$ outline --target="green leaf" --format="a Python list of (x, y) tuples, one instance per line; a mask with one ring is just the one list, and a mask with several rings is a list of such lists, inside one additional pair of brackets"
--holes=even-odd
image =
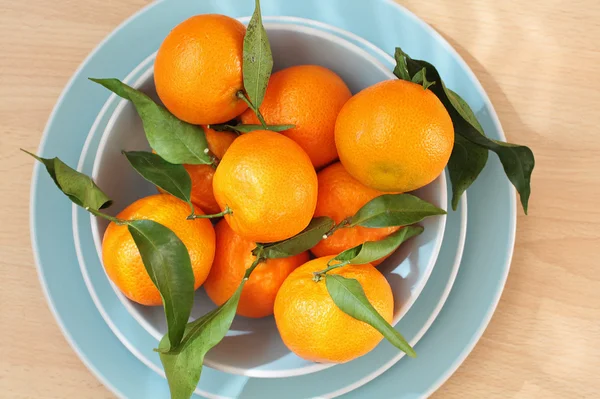
[(122, 151), (134, 169), (146, 180), (172, 195), (186, 202), (191, 206), (191, 193), (192, 183), (189, 174), (183, 165), (169, 163), (158, 155), (149, 152), (137, 151), (126, 152)]
[(109, 207), (112, 203), (108, 196), (95, 184), (91, 178), (73, 169), (64, 163), (57, 157), (49, 159), (40, 157), (23, 149), (22, 151), (30, 155), (39, 161), (45, 166), (48, 173), (58, 187), (71, 201), (80, 206), (87, 209), (97, 210)]
[[(398, 47), (395, 54), (398, 65), (405, 65), (410, 77), (425, 68), (428, 81), (438, 81), (442, 84), (432, 86), (431, 89), (441, 101), (449, 113), (454, 125), (455, 135), (459, 135), (474, 144), (496, 153), (502, 163), (505, 173), (520, 195), (520, 199), (525, 213), (527, 213), (528, 203), (531, 191), (530, 182), (532, 173), (535, 163), (533, 152), (528, 147), (504, 142), (487, 138), (478, 130), (479, 124), (474, 125), (465, 108), (466, 103), (453, 93), (446, 89), (436, 68), (426, 61), (412, 59)], [(401, 79), (405, 79), (404, 74), (399, 73), (395, 74)]]
[(210, 127), (216, 131), (231, 131), (239, 133), (248, 133), (259, 130), (267, 130), (276, 132), (280, 132), (291, 129), (296, 126), (292, 124), (282, 125), (268, 125), (264, 126), (255, 124), (246, 124), (232, 125), (222, 124), (220, 125), (211, 125)]
[(396, 65), (393, 72), (398, 78), (402, 80), (411, 81), (411, 75), (409, 74), (406, 62), (406, 57), (405, 59), (404, 54), (400, 48), (396, 48), (395, 53)]
[(327, 290), (337, 307), (345, 313), (354, 318), (370, 325), (380, 332), (390, 343), (411, 357), (416, 357), (415, 351), (399, 332), (394, 329), (377, 311), (368, 300), (360, 283), (355, 279), (350, 279), (339, 275), (327, 274), (325, 278)]
[(342, 262), (346, 262), (349, 264), (363, 264), (372, 262), (382, 258), (392, 253), (405, 241), (422, 233), (424, 228), (420, 226), (407, 226), (391, 234), (382, 240), (376, 241), (368, 241), (342, 252), (330, 261), (335, 260)]
[(140, 253), (144, 265), (152, 281), (159, 291), (162, 299), (167, 322), (169, 341), (174, 349), (181, 341), (191, 312), (194, 296), (194, 276), (188, 251), (186, 247), (173, 231), (159, 223), (149, 220), (133, 220), (128, 222), (128, 229), (131, 234)]
[(242, 289), (246, 279), (244, 279), (232, 297), (222, 305), (193, 322), (188, 324), (184, 339), (179, 349), (175, 352), (164, 352), (170, 347), (169, 338), (165, 335), (159, 345), (160, 357), (168, 382), (172, 399), (187, 399), (191, 397), (200, 379), (204, 358), (207, 352), (216, 345), (224, 338), (232, 323), (239, 301)]
[(350, 227), (359, 226), (375, 228), (397, 226), (404, 226), (413, 224), (421, 221), (428, 216), (442, 215), (447, 213), (445, 211), (417, 197), (410, 194), (385, 194), (371, 200), (366, 204), (354, 215), (350, 221)]
[(266, 31), (262, 23), (262, 20), (259, 0), (255, 0), (255, 10), (248, 25), (244, 40), (243, 49), (243, 77), (244, 87), (250, 101), (256, 110), (262, 104), (273, 66), (273, 60), (270, 46)]
[(117, 79), (89, 79), (105, 87), (119, 96), (132, 102), (142, 121), (146, 136), (152, 149), (165, 160), (173, 164), (210, 164), (214, 161), (208, 153), (208, 144), (203, 129), (199, 126), (193, 125), (180, 120), (162, 106), (157, 104), (145, 94), (123, 83)]
[(435, 81), (433, 82), (429, 82), (426, 77), (426, 68), (423, 68), (413, 76), (411, 80), (413, 83), (422, 84), (424, 91), (432, 85), (436, 83)]
[(262, 245), (257, 246), (253, 251), (254, 256), (261, 256), (266, 259), (284, 258), (297, 255), (314, 247), (336, 223), (329, 217), (318, 217), (312, 219), (308, 226), (301, 232), (294, 236), (286, 240), (270, 244)]

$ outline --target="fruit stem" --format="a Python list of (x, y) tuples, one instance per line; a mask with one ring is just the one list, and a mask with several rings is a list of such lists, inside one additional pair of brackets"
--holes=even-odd
[(204, 214), (195, 214), (193, 211), (192, 214), (187, 217), (187, 220), (202, 219), (206, 219), (222, 217), (228, 214), (233, 214), (233, 213), (232, 209), (227, 206), (226, 206), (225, 210), (219, 213), (206, 215)]
[(335, 259), (331, 259), (328, 263), (328, 267), (327, 268), (320, 271), (314, 272), (313, 273), (314, 276), (313, 279), (315, 282), (319, 282), (325, 275), (328, 272), (334, 269), (345, 266), (351, 263), (349, 262), (351, 261), (345, 261), (332, 265), (329, 263)]
[(246, 96), (243, 91), (239, 90), (236, 94), (237, 97), (243, 100), (256, 115), (264, 129), (267, 130), (267, 125), (259, 109), (254, 106), (251, 102)]
[(112, 222), (113, 222), (118, 225), (126, 225), (130, 222), (128, 220), (120, 219), (106, 214), (96, 210), (86, 207), (85, 209), (89, 212), (98, 217), (101, 217)]
[(260, 253), (256, 258), (252, 264), (246, 271), (244, 276), (244, 280), (247, 280), (256, 267), (265, 260), (261, 255)]
[(350, 225), (350, 218), (345, 218), (347, 219), (344, 219), (339, 223), (335, 225), (325, 234), (323, 238), (325, 239), (331, 236), (332, 235), (339, 229), (347, 227)]

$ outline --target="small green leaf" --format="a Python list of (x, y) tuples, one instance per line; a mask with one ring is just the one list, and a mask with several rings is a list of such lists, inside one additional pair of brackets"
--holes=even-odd
[(286, 240), (270, 244), (261, 245), (253, 250), (253, 254), (257, 256), (261, 254), (263, 258), (268, 259), (283, 258), (297, 255), (314, 247), (336, 223), (329, 217), (318, 217), (311, 220), (309, 224), (303, 231), (292, 237)]
[(186, 247), (176, 234), (166, 227), (156, 222), (149, 220), (133, 220), (128, 222), (128, 229), (131, 234), (140, 253), (144, 265), (152, 281), (159, 291), (162, 299), (167, 322), (169, 341), (174, 349), (181, 341), (191, 312), (194, 296), (194, 276), (188, 251)]
[(378, 241), (369, 241), (344, 251), (331, 260), (343, 262), (348, 262), (348, 264), (363, 264), (372, 262), (380, 259), (392, 253), (405, 241), (422, 233), (425, 229), (420, 226), (407, 226), (395, 232), (383, 239)]
[(211, 128), (217, 131), (231, 131), (239, 133), (248, 133), (259, 130), (267, 130), (276, 132), (280, 132), (291, 129), (296, 126), (291, 124), (285, 125), (268, 125), (264, 126), (255, 124), (247, 124), (231, 125), (223, 124), (221, 125), (210, 125)]
[(422, 84), (424, 91), (432, 85), (436, 83), (435, 81), (433, 82), (429, 82), (426, 77), (426, 68), (423, 68), (413, 76), (411, 80), (413, 83)]
[(357, 226), (369, 227), (374, 228), (410, 225), (421, 221), (428, 216), (442, 215), (447, 213), (445, 211), (417, 197), (410, 194), (385, 194), (371, 200), (366, 204), (354, 215), (350, 221), (350, 227)]
[(393, 72), (398, 78), (402, 80), (411, 81), (411, 77), (408, 71), (406, 61), (404, 54), (400, 48), (396, 48), (395, 53), (396, 65)]
[(142, 121), (146, 136), (152, 149), (165, 160), (173, 164), (210, 164), (214, 161), (208, 153), (208, 146), (203, 129), (199, 126), (193, 125), (180, 120), (169, 112), (166, 108), (157, 104), (145, 94), (123, 83), (117, 79), (97, 79), (89, 78), (94, 82), (98, 83), (119, 96), (132, 102)]
[(270, 46), (266, 31), (262, 23), (262, 20), (259, 0), (255, 0), (255, 9), (247, 28), (243, 46), (243, 77), (244, 87), (250, 101), (256, 110), (259, 108), (262, 103), (273, 67), (273, 60)]
[(132, 166), (143, 178), (157, 186), (163, 190), (191, 205), (191, 193), (192, 183), (189, 174), (182, 164), (172, 164), (166, 161), (158, 155), (148, 152), (138, 151), (124, 152), (123, 153), (126, 157)]
[(325, 278), (327, 290), (337, 307), (345, 313), (354, 318), (370, 325), (380, 332), (390, 343), (411, 357), (416, 357), (415, 351), (399, 332), (394, 329), (377, 311), (368, 300), (360, 283), (355, 279), (350, 279), (339, 275), (327, 274)]
[[(426, 68), (427, 79), (431, 81), (438, 81), (442, 84), (432, 86), (431, 89), (448, 111), (454, 125), (455, 135), (459, 135), (476, 145), (496, 153), (502, 163), (505, 173), (520, 195), (520, 199), (525, 213), (527, 213), (528, 203), (531, 191), (530, 182), (535, 163), (533, 152), (528, 147), (504, 142), (487, 138), (478, 129), (480, 125), (474, 125), (464, 106), (465, 102), (445, 87), (436, 68), (426, 61), (412, 59), (399, 48), (396, 48), (395, 56), (397, 62), (397, 69), (401, 69), (398, 65), (406, 67), (410, 77), (415, 75), (424, 68)], [(399, 70), (397, 74), (395, 69), (395, 75), (401, 79), (405, 79), (405, 75)], [(473, 167), (469, 173), (470, 177), (477, 168)]]
[(49, 159), (40, 157), (27, 151), (21, 150), (30, 155), (39, 161), (45, 166), (48, 173), (58, 187), (71, 201), (80, 206), (87, 209), (97, 210), (109, 207), (112, 203), (108, 196), (95, 184), (91, 178), (73, 169), (64, 163), (57, 157)]
[(189, 324), (186, 329), (185, 336), (178, 350), (174, 352), (166, 352), (170, 346), (168, 335), (164, 336), (159, 345), (160, 358), (167, 378), (172, 399), (187, 399), (191, 397), (200, 379), (204, 358), (207, 352), (215, 346), (224, 338), (232, 323), (239, 301), (242, 289), (246, 280), (244, 279), (232, 297), (222, 305)]

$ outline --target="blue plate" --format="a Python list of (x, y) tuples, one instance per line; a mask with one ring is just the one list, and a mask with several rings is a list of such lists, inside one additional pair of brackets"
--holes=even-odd
[[(372, 380), (395, 364), (403, 355), (384, 341), (374, 351), (357, 360), (314, 375), (273, 380), (255, 380), (251, 378), (220, 373), (215, 370), (205, 370), (197, 393), (206, 396), (237, 397), (251, 397), (259, 392), (262, 398), (267, 399), (270, 393), (276, 396), (282, 387), (293, 385), (297, 387), (287, 398), (331, 397), (356, 388)], [(129, 350), (145, 364), (159, 374), (164, 375), (158, 356), (152, 349), (157, 344), (151, 338), (119, 303), (118, 298), (104, 272), (95, 251), (90, 232), (91, 227), (89, 213), (74, 205), (74, 237), (82, 273), (96, 306), (114, 333)], [(466, 198), (463, 198), (460, 209), (448, 216), (444, 243), (434, 270), (435, 276), (433, 281), (427, 284), (424, 292), (415, 303), (415, 309), (408, 312), (397, 327), (412, 345), (416, 344), (430, 326), (441, 309), (454, 282), (462, 254), (466, 229)], [(94, 158), (103, 130), (118, 100), (112, 95), (101, 111), (87, 138), (78, 167), (83, 173), (90, 174)], [(331, 26), (295, 18), (286, 18), (286, 23), (301, 24), (335, 32), (342, 37), (364, 48), (389, 68), (393, 68), (393, 59), (371, 44)], [(124, 80), (132, 85), (153, 60), (152, 55)], [(270, 23), (270, 18), (266, 16), (265, 21)]]
[[(514, 241), (516, 203), (514, 191), (508, 182), (497, 159), (493, 156), (477, 183), (470, 190), (468, 233), (463, 263), (453, 291), (439, 317), (417, 347), (420, 356), (415, 360), (402, 361), (373, 382), (347, 395), (351, 397), (419, 397), (431, 393), (454, 371), (474, 346), (488, 322), (498, 301), (507, 274)], [(71, 208), (46, 175), (40, 175), (41, 166), (36, 165), (32, 181), (31, 225), (33, 246), (41, 282), (51, 307), (69, 342), (102, 381), (119, 395), (127, 397), (168, 397), (167, 381), (158, 377), (122, 347), (95, 309), (82, 280), (77, 278), (77, 261), (71, 237)], [(150, 5), (127, 21), (98, 47), (79, 69), (63, 93), (50, 119), (39, 150), (42, 156), (57, 155), (74, 166), (81, 152), (85, 134), (108, 95), (102, 88), (92, 88), (85, 78), (89, 76), (124, 76), (156, 48), (172, 26), (196, 13), (218, 12), (237, 17), (251, 14), (253, 6), (249, 0), (216, 0), (202, 2), (164, 1)], [(315, 0), (298, 2), (263, 0), (264, 15), (288, 15), (318, 20), (353, 32), (391, 53), (395, 45), (401, 45), (412, 57), (425, 59), (436, 64), (448, 85), (460, 93), (472, 106), (489, 136), (504, 139), (499, 123), (488, 98), (472, 73), (448, 43), (417, 18), (391, 1), (341, 0)], [(293, 391), (296, 387), (287, 385), (285, 391)]]

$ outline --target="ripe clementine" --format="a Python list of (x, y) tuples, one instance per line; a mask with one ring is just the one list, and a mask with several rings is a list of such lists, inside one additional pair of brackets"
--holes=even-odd
[[(310, 261), (293, 271), (284, 282), (276, 297), (274, 313), (276, 323), (283, 341), (290, 350), (299, 356), (309, 361), (344, 363), (366, 354), (378, 344), (383, 337), (375, 328), (346, 314), (336, 306), (328, 293), (324, 279), (318, 282), (313, 282), (313, 272), (325, 269), (330, 257), (321, 257)], [(328, 272), (357, 280), (361, 284), (368, 299), (373, 306), (388, 322), (392, 322), (394, 302), (391, 287), (385, 278), (376, 268), (369, 264), (363, 265), (348, 265)]]
[[(191, 198), (193, 203), (199, 207), (204, 212), (208, 214), (212, 214), (220, 212), (220, 210), (213, 193), (212, 183), (215, 170), (212, 165), (183, 165), (190, 175), (192, 182)], [(206, 127), (204, 127), (209, 149), (217, 158), (221, 159), (230, 145), (238, 137), (234, 132), (218, 132)]]
[(335, 140), (341, 162), (349, 173), (363, 184), (382, 191), (408, 192), (419, 188), (432, 182), (443, 170), (449, 159), (454, 144), (454, 131), (451, 119), (443, 105), (431, 90), (424, 90), (421, 85), (401, 80), (391, 80), (381, 82), (363, 90), (351, 98), (340, 111), (335, 128)]
[[(122, 211), (117, 217), (123, 219), (139, 219), (152, 220), (161, 224), (172, 230), (178, 236), (188, 249), (195, 279), (195, 290), (207, 279), (212, 264), (215, 250), (215, 235), (213, 226), (208, 219), (185, 220), (190, 212), (189, 207), (186, 203), (170, 195), (158, 194), (137, 200)], [(151, 280), (143, 264), (140, 254), (126, 225), (119, 225), (111, 222), (106, 230), (103, 240), (102, 253), (103, 263), (108, 276), (129, 299), (143, 305), (152, 306), (163, 304), (160, 293)]]
[(213, 179), (213, 191), (221, 210), (231, 209), (232, 213), (225, 216), (232, 229), (237, 233), (247, 239), (256, 242), (272, 242), (286, 239), (302, 231), (308, 224), (313, 216), (317, 199), (317, 176), (309, 158), (299, 145), (281, 134), (269, 131), (257, 131), (240, 136), (232, 143), (218, 166)]
[[(256, 243), (245, 239), (233, 231), (226, 220), (222, 220), (215, 226), (216, 238), (216, 249), (214, 262), (204, 287), (208, 295), (215, 304), (220, 306), (228, 300), (234, 293), (243, 279), (246, 269), (250, 267), (256, 258), (251, 252), (256, 247)], [(277, 259), (270, 259), (258, 265), (243, 288), (236, 314), (252, 318), (261, 318), (272, 314), (276, 295), (281, 285), (289, 274), (297, 267), (308, 261), (309, 257), (308, 251), (292, 257)]]
[(193, 124), (203, 124), (222, 123), (235, 118), (248, 107), (243, 101), (236, 97), (236, 93), (243, 89), (242, 68), (243, 43), (245, 32), (245, 26), (238, 21), (225, 15), (205, 14), (191, 17), (178, 25), (168, 34), (158, 50), (154, 68), (154, 78), (158, 96), (168, 110), (180, 119)]
[[(314, 216), (328, 216), (338, 223), (347, 218), (352, 216), (363, 206), (372, 199), (386, 193), (367, 187), (354, 178), (346, 171), (341, 163), (337, 162), (318, 172), (318, 194), (317, 205)], [(341, 228), (325, 239), (320, 241), (316, 246), (311, 249), (312, 253), (319, 257), (330, 255), (336, 255), (343, 251), (368, 241), (377, 241), (398, 230), (398, 227), (378, 228), (357, 227)], [(379, 264), (383, 259), (372, 263)]]
[[(301, 65), (284, 69), (273, 74), (270, 78), (264, 100), (259, 109), (268, 124), (295, 124), (294, 128), (282, 132), (301, 146), (309, 156), (315, 168), (319, 168), (333, 161), (338, 157), (335, 145), (334, 134), (335, 121), (341, 108), (351, 96), (351, 92), (341, 78), (334, 72), (324, 67), (313, 65)], [(259, 123), (257, 117), (250, 109), (241, 115), (242, 123)]]

